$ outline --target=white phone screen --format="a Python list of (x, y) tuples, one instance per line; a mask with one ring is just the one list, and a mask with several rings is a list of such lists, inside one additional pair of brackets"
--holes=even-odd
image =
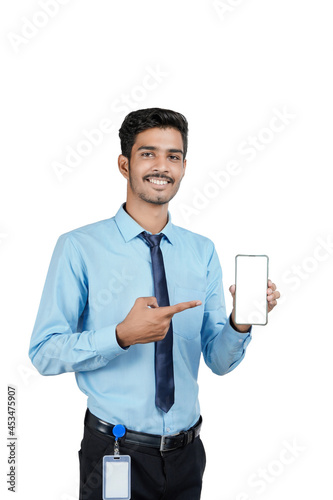
[(267, 307), (268, 255), (237, 255), (235, 268), (236, 272), (236, 277), (235, 282), (236, 286), (235, 299), (235, 322), (239, 324), (252, 324), (263, 325), (267, 324)]

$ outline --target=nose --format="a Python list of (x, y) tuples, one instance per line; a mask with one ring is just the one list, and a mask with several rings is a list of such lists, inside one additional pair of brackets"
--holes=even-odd
[(169, 167), (167, 162), (167, 158), (162, 155), (158, 155), (155, 160), (154, 165), (154, 169), (155, 169), (163, 171), (169, 171)]
[(155, 158), (154, 165), (152, 168), (152, 173), (162, 177), (164, 176), (168, 178), (168, 180), (171, 180), (169, 176), (170, 168), (168, 164), (167, 159), (161, 155)]

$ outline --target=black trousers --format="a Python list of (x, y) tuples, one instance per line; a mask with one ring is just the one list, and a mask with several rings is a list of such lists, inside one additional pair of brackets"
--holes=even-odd
[[(206, 463), (206, 454), (199, 435), (193, 442), (182, 448), (166, 452), (161, 452), (157, 449), (143, 446), (131, 445), (122, 445), (120, 439), (120, 455), (131, 455), (131, 500), (199, 500), (201, 495), (202, 479)], [(102, 460), (104, 455), (112, 455), (114, 450), (114, 438), (86, 426), (84, 426), (84, 434), (79, 452), (80, 472), (80, 500), (102, 500)]]

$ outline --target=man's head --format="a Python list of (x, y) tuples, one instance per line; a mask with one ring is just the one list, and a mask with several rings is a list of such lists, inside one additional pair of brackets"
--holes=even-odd
[(119, 170), (128, 181), (127, 190), (127, 199), (130, 205), (145, 202), (157, 205), (167, 204), (175, 195), (180, 187), (180, 183), (185, 173), (186, 161), (188, 127), (186, 118), (179, 113), (170, 110), (158, 108), (151, 108), (131, 112), (125, 119), (119, 131), (122, 152), (118, 160)]

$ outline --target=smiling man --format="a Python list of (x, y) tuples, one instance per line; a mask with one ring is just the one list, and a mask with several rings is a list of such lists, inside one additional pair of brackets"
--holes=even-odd
[[(227, 317), (224, 298), (221, 267), (214, 244), (209, 238), (172, 224), (168, 204), (178, 191), (186, 170), (187, 137), (188, 131), (187, 121), (182, 114), (167, 109), (151, 108), (132, 112), (125, 119), (119, 131), (122, 153), (118, 159), (119, 170), (127, 182), (127, 196), (114, 217), (75, 229), (60, 236), (53, 253), (32, 335), (29, 353), (31, 360), (42, 375), (75, 372), (78, 386), (88, 397), (83, 437), (79, 451), (80, 469), (80, 500), (101, 500), (103, 477), (102, 469), (103, 456), (114, 454), (115, 438), (121, 424), (124, 434), (118, 441), (120, 454), (131, 456), (131, 500), (196, 500), (200, 498), (206, 459), (200, 436), (201, 422), (197, 379), (201, 352), (206, 363), (215, 374), (223, 375), (234, 369), (242, 360), (251, 338), (252, 325), (235, 325), (234, 310)], [(274, 283), (269, 280), (267, 292), (268, 310), (273, 309), (280, 295)], [(234, 299), (236, 285), (231, 285), (229, 289)]]

